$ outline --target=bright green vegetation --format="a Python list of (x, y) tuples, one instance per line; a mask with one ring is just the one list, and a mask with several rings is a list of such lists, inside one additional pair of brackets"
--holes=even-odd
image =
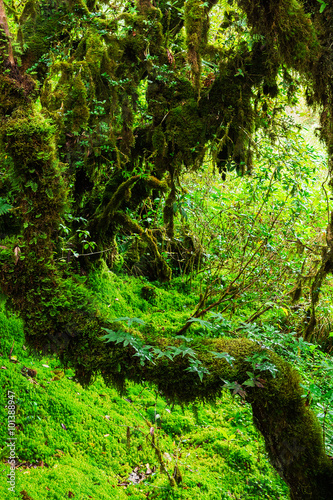
[[(17, 397), (17, 452), (22, 466), (17, 473), (18, 491), (25, 491), (33, 498), (66, 499), (70, 490), (79, 498), (148, 498), (168, 499), (247, 498), (288, 499), (286, 486), (269, 464), (263, 441), (253, 425), (250, 407), (238, 396), (234, 398), (224, 391), (213, 406), (197, 404), (182, 408), (168, 403), (148, 385), (129, 384), (127, 393), (122, 397), (104, 384), (100, 377), (89, 387), (84, 389), (76, 382), (72, 369), (65, 370), (56, 358), (35, 358), (22, 348), (24, 343), (21, 321), (12, 314), (6, 316), (3, 311), (0, 317), (2, 334), (1, 349), (2, 380), (1, 421), (5, 421), (5, 395), (7, 390), (13, 390)], [(147, 282), (144, 278), (113, 273), (106, 267), (88, 278), (91, 301), (95, 300), (101, 312), (112, 318), (132, 318), (146, 322), (140, 329), (172, 336), (184, 323), (197, 301), (196, 291), (201, 282), (176, 277), (170, 285)], [(246, 326), (242, 333), (270, 347), (300, 368), (306, 389), (310, 391), (309, 401), (319, 414), (319, 404), (329, 408), (329, 398), (324, 399), (332, 384), (332, 363), (312, 344), (298, 341), (293, 334), (282, 333), (278, 326), (274, 328), (272, 315), (261, 327), (254, 324)], [(187, 337), (217, 336), (222, 337), (234, 330), (239, 319), (235, 314), (230, 321), (224, 315), (214, 316), (201, 322), (194, 322)], [(158, 440), (158, 445), (169, 474), (173, 474), (177, 464), (183, 480), (176, 489), (171, 488), (166, 474), (161, 472), (160, 463), (151, 444), (151, 427)], [(332, 435), (332, 421), (329, 412), (325, 424), (327, 449), (331, 451)], [(38, 370), (35, 380), (21, 374), (22, 367)], [(138, 484), (132, 485), (129, 478), (141, 473), (147, 476)], [(6, 491), (6, 483), (1, 482), (1, 497), (9, 500), (13, 496)], [(11, 362), (6, 358), (15, 339), (13, 354), (17, 357), (18, 363)], [(1, 440), (6, 440), (6, 427), (1, 425)]]
[[(189, 497), (186, 488), (219, 498), (218, 487), (228, 496), (259, 496), (251, 477), (265, 485), (261, 494), (274, 497), (288, 487), (291, 500), (331, 500), (333, 487), (332, 438), (332, 327), (333, 217), (330, 207), (332, 181), (333, 117), (333, 6), (317, 0), (175, 0), (108, 2), (101, 0), (0, 1), (0, 288), (4, 298), (4, 332), (20, 319), (24, 328), (16, 326), (17, 343), (11, 347), (13, 335), (7, 334), (2, 375), (18, 391), (19, 445), (27, 460), (43, 460), (49, 466), (35, 468), (50, 489), (53, 481), (43, 475), (53, 469), (63, 477), (67, 460), (80, 460), (95, 470), (83, 476), (109, 496), (129, 493), (127, 473), (137, 474), (142, 463), (154, 495)], [(289, 116), (299, 108), (300, 91), (305, 94), (307, 105), (319, 108), (319, 134), (327, 150), (311, 148)], [(254, 428), (262, 434), (269, 462), (282, 479), (278, 479), (253, 445)], [(112, 420), (105, 417), (103, 404), (118, 402), (115, 432), (106, 432)], [(23, 343), (32, 351), (29, 358), (9, 352)], [(34, 384), (34, 368), (18, 371), (20, 356), (39, 370)], [(96, 484), (96, 469), (105, 471), (104, 484)], [(89, 398), (92, 412), (75, 407)], [(55, 428), (60, 434), (53, 439), (64, 449), (50, 447)], [(91, 418), (88, 430), (75, 426)], [(235, 404), (225, 392), (226, 388), (238, 399)], [(234, 467), (245, 479), (236, 481)], [(107, 482), (106, 462), (113, 477)], [(22, 499), (33, 498), (23, 488)], [(199, 474), (192, 484), (189, 473)], [(248, 421), (251, 409), (254, 427)]]
[[(224, 392), (213, 407), (199, 404), (195, 407), (183, 408), (169, 404), (149, 386), (129, 384), (127, 395), (122, 398), (99, 378), (85, 390), (75, 380), (72, 370), (64, 370), (55, 358), (32, 358), (23, 348), (22, 324), (15, 316), (6, 317), (2, 311), (0, 318), (2, 335), (1, 348), (1, 365), (8, 369), (1, 371), (2, 390), (1, 395), (1, 442), (6, 440), (5, 415), (5, 395), (7, 390), (15, 391), (17, 404), (17, 451), (22, 467), (17, 470), (17, 491), (25, 490), (32, 498), (59, 499), (67, 498), (69, 490), (79, 499), (97, 498), (136, 499), (154, 498), (165, 499), (184, 499), (190, 497), (196, 499), (231, 498), (259, 498), (287, 499), (287, 487), (268, 463), (262, 439), (253, 426), (249, 406)], [(149, 305), (136, 294), (139, 280), (127, 277), (116, 278), (118, 300), (115, 305), (112, 293), (108, 297), (111, 303), (110, 314), (119, 313), (118, 302), (122, 308), (121, 313), (140, 313), (140, 307)], [(151, 444), (150, 427), (153, 427), (167, 469), (172, 475), (177, 464), (183, 479), (175, 491), (170, 486), (166, 474), (160, 471), (160, 463)], [(188, 300), (187, 296), (172, 289), (168, 292), (158, 290), (164, 297), (166, 310), (163, 316), (166, 326), (170, 326), (169, 317), (176, 315), (173, 324), (181, 319), (170, 305), (172, 297)], [(128, 478), (138, 466), (138, 473), (146, 473), (146, 478), (138, 484), (132, 485)], [(20, 374), (23, 366), (37, 370), (37, 377), (33, 380)], [(5, 481), (1, 481), (0, 488), (1, 497), (5, 500), (12, 498)], [(13, 355), (17, 356), (18, 363), (8, 362), (7, 355), (15, 338)], [(99, 297), (102, 303), (106, 293), (106, 280), (101, 279)], [(132, 298), (131, 306), (124, 306), (130, 294)], [(152, 318), (161, 321), (161, 315), (154, 314)], [(65, 431), (60, 424), (67, 426)]]

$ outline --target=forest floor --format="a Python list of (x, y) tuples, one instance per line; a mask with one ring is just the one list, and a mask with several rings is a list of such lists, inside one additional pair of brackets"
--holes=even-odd
[[(196, 407), (183, 408), (169, 404), (152, 388), (144, 385), (129, 384), (127, 394), (122, 397), (113, 389), (106, 386), (99, 376), (89, 388), (84, 389), (75, 381), (73, 372), (60, 366), (56, 358), (36, 358), (25, 351), (22, 325), (18, 318), (2, 310), (0, 314), (1, 346), (1, 413), (0, 434), (2, 446), (0, 497), (4, 500), (15, 498), (61, 500), (66, 498), (89, 499), (194, 499), (288, 499), (286, 486), (269, 464), (262, 439), (252, 424), (251, 408), (239, 398), (232, 398), (226, 391), (213, 406), (200, 404)], [(165, 333), (183, 325), (187, 309), (195, 305), (196, 297), (189, 286), (179, 280), (169, 286), (154, 284), (156, 295), (153, 301), (142, 299), (141, 290), (147, 284), (145, 279), (107, 273), (92, 275), (90, 284), (97, 296), (101, 308), (108, 309), (110, 317), (138, 317), (149, 322), (150, 327), (161, 328)], [(9, 491), (6, 479), (10, 467), (5, 462), (7, 454), (6, 402), (7, 390), (15, 393), (16, 411), (16, 452), (18, 459), (16, 470), (16, 495)], [(151, 432), (155, 433), (166, 469), (171, 476), (177, 467), (182, 478), (175, 490), (171, 488), (166, 473), (161, 472), (161, 465), (151, 444)], [(200, 335), (200, 327), (195, 326)]]

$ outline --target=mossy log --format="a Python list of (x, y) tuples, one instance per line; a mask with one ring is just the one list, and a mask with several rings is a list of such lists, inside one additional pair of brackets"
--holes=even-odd
[[(112, 342), (105, 344), (102, 337), (110, 325), (95, 314), (91, 306), (84, 297), (84, 291), (67, 280), (67, 288), (62, 289), (64, 303), (55, 304), (57, 315), (49, 318), (53, 325), (52, 333), (46, 333), (45, 324), (41, 330), (38, 316), (21, 304), (20, 313), (25, 321), (26, 342), (38, 351), (50, 349), (58, 354), (62, 361), (75, 369), (78, 381), (85, 386), (99, 373), (107, 383), (124, 392), (126, 380), (151, 382), (169, 400), (184, 404), (197, 401), (211, 402), (220, 395), (226, 380), (230, 382), (236, 382), (241, 386), (248, 378), (247, 372), (251, 370), (251, 363), (245, 359), (262, 350), (261, 346), (245, 338), (233, 339), (199, 339), (190, 344), (196, 358), (209, 373), (204, 374), (202, 382), (197, 374), (187, 370), (190, 366), (190, 357), (179, 354), (172, 361), (166, 357), (157, 358), (153, 353), (155, 348), (165, 352), (170, 347), (179, 347), (182, 341), (177, 339), (144, 337), (138, 333), (137, 338), (146, 345), (153, 359), (141, 363), (134, 346)], [(246, 400), (252, 405), (254, 423), (264, 437), (268, 453), (272, 464), (290, 488), (292, 500), (330, 500), (333, 486), (333, 464), (325, 452), (321, 428), (315, 416), (306, 404), (300, 384), (300, 377), (292, 367), (273, 352), (265, 351), (278, 370), (276, 378), (265, 372), (260, 379), (262, 387), (247, 388)], [(226, 353), (234, 358), (232, 368), (224, 358), (220, 360), (214, 353)], [(16, 272), (22, 272), (21, 264)]]

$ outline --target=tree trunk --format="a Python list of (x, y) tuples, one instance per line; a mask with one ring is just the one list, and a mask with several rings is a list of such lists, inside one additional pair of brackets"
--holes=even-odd
[[(13, 52), (12, 45), (10, 39), (10, 34), (8, 26), (7, 18), (4, 5), (3, 0), (0, 0), (0, 27), (2, 31), (3, 31), (5, 35), (5, 39), (4, 40), (6, 44), (5, 51), (6, 49), (8, 53), (6, 54), (10, 65), (14, 66), (15, 62)], [(0, 51), (3, 51), (3, 48), (1, 47)]]

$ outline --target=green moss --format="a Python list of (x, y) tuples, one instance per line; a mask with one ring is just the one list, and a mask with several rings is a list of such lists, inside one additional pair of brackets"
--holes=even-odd
[(319, 45), (316, 32), (309, 15), (305, 14), (303, 7), (297, 0), (291, 0), (278, 3), (273, 1), (269, 1), (265, 3), (259, 2), (251, 2), (247, 0), (239, 0), (239, 5), (246, 13), (250, 24), (254, 27), (255, 31), (265, 35), (269, 48), (273, 52), (278, 51), (278, 58), (289, 66), (293, 67), (299, 71), (307, 71), (311, 65), (311, 61), (313, 61), (320, 55)]
[(167, 190), (168, 186), (166, 180), (160, 180), (153, 176), (149, 176), (147, 179), (147, 185), (149, 188), (154, 190), (163, 192)]
[(84, 0), (68, 0), (68, 2), (70, 9), (79, 15), (87, 15), (89, 14), (89, 10)]
[(86, 52), (85, 57), (88, 64), (92, 65), (96, 74), (98, 74), (100, 69), (102, 59), (106, 49), (106, 47), (101, 37), (97, 32), (91, 31), (86, 38)]
[(167, 153), (168, 149), (167, 143), (165, 135), (161, 126), (157, 126), (154, 130), (152, 137), (152, 143), (154, 150), (158, 156), (163, 157), (165, 157)]
[(25, 105), (26, 101), (24, 90), (24, 88), (19, 86), (19, 84), (14, 82), (10, 77), (6, 76), (1, 76), (0, 81), (0, 105), (1, 113), (5, 114), (9, 114), (15, 110), (18, 105)]
[(78, 132), (82, 128), (86, 126), (88, 122), (90, 114), (89, 108), (87, 104), (87, 92), (80, 75), (78, 75), (74, 80), (72, 89), (71, 94), (71, 98), (74, 102), (74, 106), (72, 108), (72, 123), (71, 130), (74, 132)]
[[(60, 166), (55, 157), (55, 147), (53, 139), (54, 133), (54, 127), (40, 115), (32, 111), (25, 113), (18, 110), (6, 123), (1, 130), (1, 141), (6, 144), (6, 150), (13, 160), (15, 167), (14, 175), (20, 178), (26, 189), (22, 195), (22, 203), (21, 208), (23, 217), (26, 222), (26, 236), (30, 235), (28, 241), (32, 238), (35, 231), (34, 227), (38, 223), (40, 233), (45, 233), (50, 236), (66, 205), (66, 188), (63, 180)], [(39, 221), (37, 220), (44, 212), (45, 216)], [(38, 190), (38, 197), (34, 195)]]
[[(71, 370), (65, 370), (65, 376), (58, 380), (54, 380), (61, 367), (55, 358), (35, 358), (22, 349), (23, 339), (22, 323), (11, 314), (8, 318), (0, 309), (0, 324), (2, 335), (2, 351), (9, 352), (15, 338), (14, 352), (20, 360), (16, 365), (3, 358), (2, 382), (4, 386), (0, 398), (1, 408), (6, 408), (6, 390), (14, 391), (19, 399), (20, 408), (17, 415), (18, 423), (16, 450), (21, 462), (29, 462), (32, 466), (26, 469), (22, 466), (16, 470), (16, 491), (24, 490), (33, 498), (47, 498), (51, 500), (67, 497), (70, 491), (77, 496), (97, 496), (102, 499), (124, 499), (159, 491), (158, 499), (180, 498), (185, 494), (181, 486), (174, 490), (169, 487), (167, 477), (159, 471), (159, 463), (146, 435), (149, 431), (144, 418), (154, 426), (162, 454), (167, 453), (172, 460), (165, 458), (168, 469), (172, 475), (177, 459), (177, 452), (187, 456), (185, 462), (178, 460), (186, 491), (195, 500), (210, 500), (217, 497), (225, 498), (226, 493), (255, 495), (260, 484), (267, 494), (287, 499), (286, 486), (274, 474), (258, 446), (262, 447), (262, 443), (252, 424), (248, 405), (242, 405), (225, 394), (214, 407), (198, 405), (196, 418), (190, 408), (172, 407), (152, 390), (141, 385), (130, 384), (126, 400), (120, 397), (114, 389), (106, 387), (100, 377), (88, 389), (84, 389), (75, 381)], [(147, 476), (147, 481), (126, 488), (118, 484), (125, 482), (136, 467), (140, 467), (140, 472), (146, 473), (147, 469), (140, 464), (148, 464), (155, 472)], [(113, 285), (123, 286), (122, 293), (134, 286), (140, 287), (139, 280), (132, 279), (130, 284), (121, 282), (126, 278), (118, 278), (113, 275)], [(22, 365), (37, 369), (37, 377), (34, 384), (21, 374)], [(14, 495), (7, 490), (6, 480), (0, 483), (0, 496), (5, 500), (10, 500)], [(0, 426), (0, 437), (3, 442), (7, 439), (5, 426)], [(127, 446), (126, 429), (130, 428), (130, 447)], [(239, 469), (244, 470), (244, 463), (248, 464), (246, 476), (239, 473)], [(157, 419), (159, 430), (155, 425), (155, 412), (161, 416)], [(104, 294), (106, 280), (103, 286), (97, 290)], [(231, 441), (226, 449), (227, 440), (231, 437)], [(66, 430), (61, 427), (61, 423), (66, 426)]]
[(47, 70), (47, 65), (48, 53), (54, 41), (63, 28), (62, 22), (64, 17), (64, 13), (60, 11), (59, 6), (50, 4), (40, 7), (37, 12), (23, 23), (22, 28), (22, 38), (25, 45), (27, 47), (23, 54), (22, 59), (24, 69), (33, 68), (34, 72), (37, 72), (38, 76), (44, 77)]
[(186, 41), (188, 49), (188, 60), (191, 66), (194, 79), (194, 84), (198, 93), (200, 89), (201, 61), (201, 55), (207, 43), (208, 37), (209, 21), (208, 19), (206, 3), (201, 0), (188, 0), (185, 5), (185, 27), (187, 36)]
[(187, 166), (191, 164), (204, 143), (205, 130), (203, 126), (201, 115), (199, 114), (198, 105), (195, 99), (190, 99), (171, 109), (166, 120), (166, 130), (168, 137), (173, 149), (180, 152), (181, 158)]

